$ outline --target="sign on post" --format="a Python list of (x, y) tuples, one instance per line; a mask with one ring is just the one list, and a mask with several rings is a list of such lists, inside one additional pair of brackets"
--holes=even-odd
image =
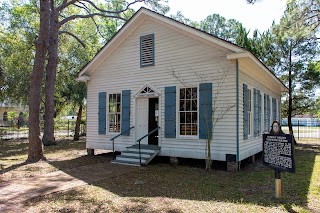
[(263, 136), (263, 164), (277, 170), (282, 171), (290, 172), (291, 173), (295, 173), (295, 165), (294, 152), (293, 139), (292, 135), (288, 134), (281, 135), (265, 134)]
[(280, 199), (281, 195), (281, 171), (287, 171), (285, 172), (295, 173), (294, 145), (293, 144), (294, 140), (293, 136), (289, 134), (285, 134), (281, 129), (281, 127), (278, 121), (273, 121), (271, 130), (269, 134), (263, 134), (263, 164), (270, 167), (274, 169), (275, 173), (275, 197)]

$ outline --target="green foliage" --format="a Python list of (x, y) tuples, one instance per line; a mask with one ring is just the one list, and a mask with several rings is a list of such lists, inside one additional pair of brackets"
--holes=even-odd
[(318, 0), (288, 0), (287, 3), (287, 13), (289, 14), (288, 18), (291, 24), (290, 23), (290, 28), (287, 29), (290, 33), (301, 36), (302, 35), (306, 36), (307, 35), (314, 33), (319, 32), (319, 28), (320, 24), (319, 20), (320, 14), (320, 1)]
[[(291, 83), (292, 97), (292, 109), (291, 111), (292, 115), (307, 113), (314, 101), (313, 97), (314, 97), (316, 87), (319, 82), (318, 66), (315, 60), (318, 50), (318, 45), (315, 38), (315, 34), (313, 33), (307, 35), (303, 34), (295, 34), (289, 29), (291, 25), (290, 13), (287, 11), (282, 18), (279, 25), (273, 24), (272, 28), (273, 40), (278, 51), (274, 52), (277, 59), (271, 66), (274, 71), (281, 79), (284, 82), (290, 87), (289, 82), (289, 70), (291, 70), (291, 77), (292, 85)], [(288, 106), (289, 97), (285, 95), (283, 106)], [(285, 114), (289, 115), (289, 108)]]
[(182, 13), (181, 11), (176, 11), (178, 12), (174, 15), (169, 16), (171, 17), (171, 18), (176, 20), (180, 22), (190, 26), (192, 27), (199, 28), (199, 23), (195, 21), (190, 20), (190, 19), (185, 17)]
[[(200, 29), (218, 37), (234, 43), (238, 44), (237, 39), (239, 39), (239, 33), (243, 32), (244, 31), (240, 31), (244, 29), (241, 23), (237, 21), (234, 19), (227, 19), (218, 14), (208, 15), (203, 21), (200, 22)], [(247, 37), (247, 32), (244, 32), (246, 35)]]
[[(10, 3), (6, 2), (0, 4), (0, 15), (5, 21), (6, 25), (0, 26), (0, 73), (1, 77), (0, 86), (1, 90), (0, 97), (0, 101), (5, 100), (12, 103), (21, 103), (27, 106), (29, 93), (30, 77), (32, 69), (35, 49), (34, 42), (37, 37), (39, 26), (39, 21), (38, 6), (35, 1), (22, 2), (14, 1)], [(66, 34), (61, 34), (59, 38), (59, 63), (57, 73), (57, 83), (55, 91), (56, 112), (59, 112), (67, 104), (76, 105), (83, 102), (86, 95), (86, 85), (75, 81), (76, 76), (80, 69), (93, 58), (93, 57), (100, 49), (115, 33), (125, 21), (101, 17), (97, 17), (90, 19), (79, 19), (65, 24), (61, 30), (70, 32), (75, 35), (86, 44), (85, 48), (74, 38)], [(67, 16), (76, 13), (80, 13), (80, 8), (69, 7), (63, 11), (63, 16)], [(124, 8), (124, 4), (115, 1), (103, 7), (118, 9)], [(128, 18), (132, 16), (133, 11), (129, 10), (122, 15)]]

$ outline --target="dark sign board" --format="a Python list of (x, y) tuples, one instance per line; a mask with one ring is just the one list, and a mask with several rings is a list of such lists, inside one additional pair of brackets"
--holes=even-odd
[(295, 165), (294, 152), (293, 139), (292, 135), (288, 134), (281, 134), (277, 135), (269, 134), (264, 134), (263, 137), (263, 164), (279, 171), (284, 171), (292, 173), (296, 172), (295, 171)]

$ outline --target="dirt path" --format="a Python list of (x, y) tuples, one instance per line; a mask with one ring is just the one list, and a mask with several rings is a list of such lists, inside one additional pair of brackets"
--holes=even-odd
[(16, 211), (21, 208), (23, 208), (23, 202), (32, 198), (52, 193), (71, 189), (72, 188), (96, 182), (101, 180), (123, 175), (131, 172), (138, 171), (142, 167), (134, 167), (119, 165), (108, 163), (101, 163), (93, 165), (85, 166), (63, 171), (58, 171), (42, 175), (5, 182), (0, 184), (0, 212), (5, 212)]

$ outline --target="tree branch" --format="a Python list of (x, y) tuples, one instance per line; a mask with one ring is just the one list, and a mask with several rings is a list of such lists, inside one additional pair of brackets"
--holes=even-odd
[(83, 18), (83, 19), (87, 18), (91, 18), (95, 16), (100, 16), (108, 18), (113, 18), (120, 19), (124, 21), (128, 21), (127, 20), (119, 16), (109, 15), (108, 15), (101, 13), (91, 13), (93, 14), (81, 15), (73, 15), (67, 18), (66, 18), (59, 22), (59, 27), (60, 27), (66, 23), (72, 20), (79, 18)]
[(68, 2), (66, 1), (68, 0), (63, 0), (62, 4), (55, 9), (60, 12), (61, 11), (66, 8), (70, 5), (71, 5), (75, 3), (79, 1), (77, 0), (72, 0)]
[(81, 0), (78, 2), (86, 2), (91, 5), (97, 10), (100, 12), (105, 13), (113, 14), (117, 14), (127, 11), (130, 6), (136, 3), (140, 2), (144, 2), (146, 0), (136, 0), (130, 3), (128, 3), (124, 9), (118, 11), (114, 11), (106, 10), (100, 8), (96, 6), (96, 4), (89, 0)]
[(66, 31), (59, 31), (59, 35), (64, 33), (69, 35), (76, 39), (83, 47), (84, 49), (86, 46), (84, 43), (84, 42), (81, 41), (77, 36), (70, 32)]
[[(83, 6), (75, 4), (74, 5), (84, 10), (89, 14), (90, 14), (90, 10), (84, 3), (80, 2), (79, 3), (83, 5)], [(99, 34), (102, 38), (106, 39), (104, 35), (102, 35), (102, 34), (99, 27), (94, 18), (95, 17), (91, 17), (92, 20), (95, 25), (97, 30)]]

